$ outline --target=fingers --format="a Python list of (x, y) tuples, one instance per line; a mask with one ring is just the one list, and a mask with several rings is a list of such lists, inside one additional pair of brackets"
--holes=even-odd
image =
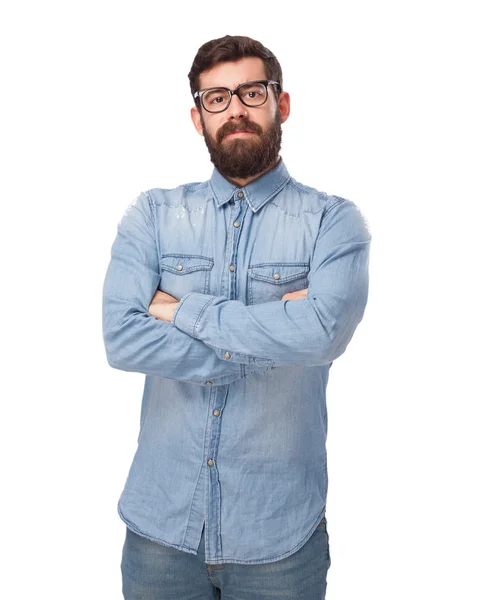
[(298, 291), (292, 292), (286, 293), (288, 294), (283, 295), (282, 300), (294, 300), (305, 299), (307, 296), (308, 288), (304, 288), (304, 289)]

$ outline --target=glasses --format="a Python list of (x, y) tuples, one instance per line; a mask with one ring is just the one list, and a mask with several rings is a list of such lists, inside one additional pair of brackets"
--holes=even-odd
[(252, 107), (259, 107), (266, 103), (268, 96), (268, 85), (277, 85), (280, 92), (282, 90), (278, 82), (270, 80), (256, 80), (254, 81), (246, 82), (240, 85), (234, 90), (223, 87), (208, 88), (197, 91), (192, 95), (195, 101), (199, 100), (206, 111), (212, 113), (218, 113), (224, 111), (229, 107), (233, 95), (237, 95), (239, 99), (245, 106)]

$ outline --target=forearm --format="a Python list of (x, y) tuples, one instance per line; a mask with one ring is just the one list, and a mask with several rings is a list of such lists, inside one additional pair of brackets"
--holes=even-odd
[(191, 294), (174, 317), (173, 322), (175, 326), (196, 339), (200, 340), (213, 349), (218, 357), (231, 362), (268, 366), (297, 365), (311, 366), (329, 364), (343, 353), (363, 315), (367, 297), (367, 286), (356, 287), (356, 296), (348, 298), (348, 305), (339, 297), (327, 297), (311, 294), (307, 299), (272, 302), (250, 306), (226, 298)]
[(159, 321), (145, 312), (133, 310), (120, 299), (106, 297), (104, 306), (103, 329), (104, 343), (108, 362), (113, 368), (203, 385), (208, 381), (216, 385), (230, 383), (244, 376), (240, 365), (228, 364), (218, 358), (213, 350), (200, 341), (193, 338), (173, 327), (171, 323)]
[(243, 302), (193, 292), (183, 297), (174, 314), (172, 322), (176, 327), (215, 350), (218, 358), (232, 362), (273, 366), (298, 364), (306, 366), (329, 364), (343, 353), (364, 313), (368, 294), (368, 267), (370, 236), (362, 217), (353, 203), (343, 201), (334, 206), (324, 218), (311, 261), (307, 298), (300, 300), (284, 300), (246, 306)]
[(148, 313), (149, 305), (160, 284), (157, 250), (149, 209), (148, 200), (145, 195), (140, 195), (135, 205), (130, 208), (118, 226), (118, 232), (111, 249), (111, 259), (107, 269), (103, 287), (102, 320), (103, 335), (108, 363), (114, 368), (204, 385), (206, 381), (212, 381), (216, 384), (228, 383), (241, 377), (245, 371), (239, 365), (229, 364), (217, 357), (215, 352), (201, 341), (192, 338), (169, 323), (157, 319)]

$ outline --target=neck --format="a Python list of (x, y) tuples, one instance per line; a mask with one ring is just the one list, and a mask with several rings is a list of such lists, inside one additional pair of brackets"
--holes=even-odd
[(259, 173), (251, 177), (243, 179), (239, 178), (233, 178), (225, 176), (226, 179), (238, 187), (243, 187), (260, 177), (277, 166), (280, 161), (280, 155), (271, 163), (272, 164)]

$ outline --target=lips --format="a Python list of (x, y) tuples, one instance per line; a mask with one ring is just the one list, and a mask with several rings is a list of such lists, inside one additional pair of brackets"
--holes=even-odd
[(230, 133), (226, 135), (230, 135), (241, 134), (246, 133), (255, 133), (251, 130), (238, 130), (236, 131), (230, 132)]

